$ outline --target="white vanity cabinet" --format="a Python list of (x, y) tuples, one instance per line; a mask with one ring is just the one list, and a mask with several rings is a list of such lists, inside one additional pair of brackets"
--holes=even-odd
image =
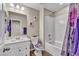
[(5, 44), (3, 48), (3, 54), (1, 55), (8, 56), (29, 56), (30, 54), (30, 40), (28, 41), (24, 41), (12, 43)]
[(3, 53), (3, 46), (1, 46), (0, 49), (0, 56), (1, 56), (5, 55)]

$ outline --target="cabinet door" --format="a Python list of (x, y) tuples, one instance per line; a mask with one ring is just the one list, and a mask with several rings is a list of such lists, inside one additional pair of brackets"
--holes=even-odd
[(0, 10), (0, 45), (4, 44), (3, 43), (4, 35), (4, 29), (5, 31), (4, 26), (5, 28), (4, 23), (4, 12)]
[(15, 54), (15, 47), (12, 43), (11, 45), (9, 44), (10, 45), (5, 45), (3, 49), (4, 51), (4, 49), (6, 50), (2, 53), (6, 56), (14, 56)]
[(17, 49), (19, 57), (20, 56), (25, 56), (30, 55), (30, 44), (29, 43), (31, 42), (19, 42), (21, 43), (16, 43), (18, 44)]
[(20, 43), (8, 44), (3, 47), (3, 51), (4, 49), (10, 49), (5, 51), (3, 53), (3, 55), (8, 56), (27, 56), (28, 55), (29, 57), (30, 53), (30, 42), (18, 42)]
[(4, 46), (0, 47), (0, 56), (4, 56), (3, 51), (3, 47)]

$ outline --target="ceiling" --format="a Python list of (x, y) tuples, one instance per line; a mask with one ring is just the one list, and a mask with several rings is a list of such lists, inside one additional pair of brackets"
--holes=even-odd
[(70, 4), (62, 3), (64, 4), (54, 3), (23, 3), (24, 6), (25, 4), (25, 6), (33, 8), (39, 10), (43, 7), (53, 12), (54, 12), (64, 7), (65, 6), (69, 5)]

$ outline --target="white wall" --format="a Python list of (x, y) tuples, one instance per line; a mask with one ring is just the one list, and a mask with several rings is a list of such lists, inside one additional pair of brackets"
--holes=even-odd
[(43, 7), (40, 11), (40, 15), (39, 26), (39, 35), (41, 42), (42, 40), (43, 48), (45, 43), (44, 36), (44, 9)]
[[(10, 5), (8, 4), (6, 4), (6, 7), (8, 11), (11, 11), (23, 14), (27, 16), (27, 35), (31, 37), (31, 36), (36, 35), (40, 34), (39, 33), (39, 11), (25, 6), (24, 5), (25, 9), (24, 11), (18, 10), (14, 8), (10, 7)], [(38, 17), (35, 19), (37, 20), (32, 28), (32, 26), (30, 26), (30, 20), (31, 22), (34, 18), (34, 16)]]
[(0, 3), (0, 10), (2, 10), (2, 3)]
[(54, 13), (55, 25), (55, 41), (60, 42), (62, 45), (64, 40), (66, 30), (67, 22), (68, 18), (69, 6), (67, 6), (58, 11)]
[[(54, 21), (54, 18), (51, 16), (45, 16), (45, 41), (50, 42), (48, 41), (52, 41), (53, 43), (54, 38), (54, 34), (55, 36), (54, 31), (54, 25), (53, 27), (54, 23), (53, 25)], [(50, 35), (50, 36), (49, 37), (49, 35)]]
[[(45, 28), (44, 30), (45, 30), (44, 36), (45, 34), (45, 40), (49, 41), (53, 41), (52, 42), (55, 40), (55, 36), (54, 23), (54, 13), (46, 9), (45, 10), (45, 14), (44, 18), (45, 16), (44, 22), (45, 20), (45, 26), (44, 24)], [(51, 36), (49, 38), (49, 33)]]

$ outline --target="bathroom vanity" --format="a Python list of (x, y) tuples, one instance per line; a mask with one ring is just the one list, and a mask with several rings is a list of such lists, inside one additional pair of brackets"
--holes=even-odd
[(5, 44), (0, 48), (0, 55), (9, 56), (29, 56), (30, 54), (30, 39), (27, 37), (21, 37), (17, 38), (18, 37), (14, 38), (11, 40), (7, 40), (3, 43)]
[(4, 34), (2, 45), (0, 45), (0, 55), (5, 56), (30, 56), (30, 39), (27, 34), (27, 16), (24, 14), (18, 12), (18, 13), (8, 9), (7, 7), (6, 12), (4, 18), (4, 20), (2, 19), (4, 23), (4, 27), (3, 25), (4, 28), (3, 33), (4, 31), (3, 35)]

